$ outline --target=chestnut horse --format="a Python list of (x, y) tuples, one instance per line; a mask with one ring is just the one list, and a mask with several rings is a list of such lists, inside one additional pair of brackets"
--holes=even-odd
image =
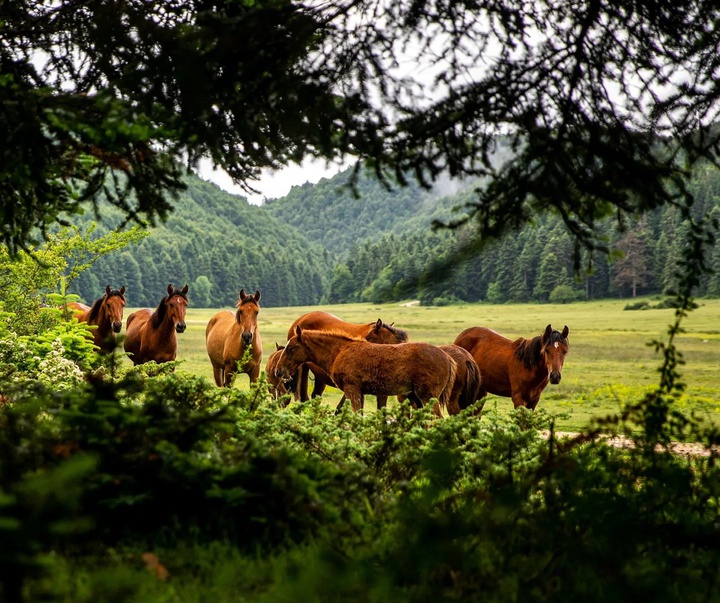
[(487, 328), (481, 327), (471, 327), (460, 333), (454, 343), (470, 352), (478, 365), (482, 376), (482, 384), (478, 398), (482, 398), (488, 393), (512, 398), (515, 407), (524, 406), (532, 410), (537, 406), (541, 395), (548, 383), (556, 384), (560, 382), (564, 360), (569, 348), (568, 339), (569, 330), (566, 325), (561, 333), (552, 329), (551, 325), (547, 325), (545, 331), (539, 336), (532, 338), (519, 338), (513, 341)]
[(152, 361), (159, 363), (174, 361), (177, 356), (177, 338), (176, 333), (183, 333), (186, 329), (185, 317), (188, 304), (188, 285), (178, 289), (169, 284), (167, 288), (167, 294), (160, 302), (154, 312), (149, 309), (137, 310), (128, 316), (126, 326), (126, 334), (124, 342), (124, 348), (135, 365), (141, 364)]
[[(409, 337), (405, 331), (385, 323), (379, 318), (375, 322), (360, 324), (345, 321), (332, 314), (322, 311), (314, 311), (303, 315), (294, 321), (288, 331), (288, 340), (294, 336), (296, 326), (300, 326), (306, 330), (312, 330), (342, 333), (352, 337), (362, 338), (369, 342), (383, 344), (395, 344), (407, 342)], [(336, 387), (329, 375), (318, 366), (312, 363), (305, 363), (300, 368), (300, 372), (296, 379), (295, 400), (308, 401), (308, 379), (309, 371), (312, 370), (315, 380), (311, 398), (319, 397), (328, 385)], [(377, 402), (379, 408), (385, 406), (387, 398), (381, 396)], [(344, 402), (344, 397), (340, 403)]]
[(446, 405), (452, 390), (456, 372), (456, 363), (451, 357), (437, 347), (427, 343), (382, 344), (371, 343), (360, 337), (352, 337), (342, 333), (307, 330), (298, 325), (295, 330), (295, 335), (288, 341), (275, 369), (276, 376), (285, 380), (289, 379), (303, 363), (312, 362), (324, 371), (351, 402), (353, 410), (357, 411), (363, 408), (365, 394), (380, 396), (398, 395), (407, 397), (415, 404), (424, 405), (434, 398), (438, 400), (441, 406)]
[[(246, 295), (243, 288), (240, 292), (235, 313), (226, 310), (216, 313), (210, 320), (206, 328), (206, 349), (212, 365), (214, 378), (218, 387), (230, 387), (233, 375), (236, 371), (249, 374), (250, 383), (254, 383), (259, 378), (262, 356), (262, 343), (257, 321), (260, 308), (259, 303), (261, 295), (257, 290), (254, 295)], [(242, 367), (238, 367), (238, 362), (242, 360), (245, 353), (250, 348), (250, 358)]]
[(79, 321), (95, 327), (92, 331), (93, 342), (101, 354), (112, 353), (116, 346), (116, 341), (114, 333), (119, 333), (122, 327), (123, 313), (126, 302), (124, 285), (119, 289), (112, 289), (107, 285), (103, 296), (95, 301), (91, 306), (76, 302), (67, 304), (67, 309), (73, 312), (74, 317)]
[(277, 349), (268, 357), (265, 368), (268, 383), (270, 386), (270, 392), (275, 400), (287, 394), (292, 391), (295, 385), (292, 379), (287, 383), (276, 376), (275, 371), (278, 362), (285, 345), (279, 345), (276, 341), (275, 345)]

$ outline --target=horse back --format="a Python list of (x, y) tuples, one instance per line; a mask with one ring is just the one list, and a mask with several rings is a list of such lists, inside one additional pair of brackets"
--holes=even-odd
[(498, 395), (511, 396), (511, 373), (517, 370), (519, 364), (514, 357), (515, 345), (513, 341), (488, 328), (482, 327), (470, 327), (459, 334), (453, 343), (468, 351), (472, 356), (478, 367), (482, 381), (481, 390)]
[(73, 313), (74, 317), (79, 321), (85, 321), (87, 316), (91, 309), (91, 307), (81, 303), (77, 302), (72, 302), (66, 305), (67, 310)]
[(314, 311), (303, 315), (294, 321), (288, 331), (288, 339), (292, 338), (298, 325), (304, 330), (310, 330), (328, 332), (340, 332), (350, 336), (357, 336), (364, 337), (367, 333), (368, 327), (366, 325), (351, 323), (343, 320), (332, 314), (321, 311)]

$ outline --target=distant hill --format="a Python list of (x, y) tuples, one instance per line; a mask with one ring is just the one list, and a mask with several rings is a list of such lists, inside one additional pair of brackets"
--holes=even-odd
[(447, 207), (458, 202), (450, 195), (443, 204), (438, 204), (444, 190), (455, 191), (460, 185), (441, 182), (431, 190), (425, 189), (411, 178), (407, 186), (394, 185), (390, 190), (370, 174), (360, 172), (354, 189), (350, 184), (353, 168), (349, 167), (332, 178), (324, 179), (317, 183), (293, 187), (285, 197), (267, 201), (262, 207), (276, 218), (292, 226), (334, 254), (345, 254), (350, 248), (368, 240), (375, 240), (384, 234), (423, 230), (429, 231), (431, 220), (438, 215), (439, 208), (443, 208), (443, 215), (448, 214)]
[[(311, 241), (302, 233), (278, 219), (262, 208), (248, 203), (245, 198), (227, 193), (213, 184), (192, 176), (187, 179), (188, 190), (182, 194), (167, 222), (151, 229), (151, 235), (139, 243), (102, 259), (90, 270), (82, 274), (71, 289), (89, 302), (98, 297), (106, 285), (127, 286), (129, 303), (134, 306), (156, 306), (168, 284), (189, 284), (191, 302), (200, 303), (204, 301), (214, 307), (235, 305), (239, 289), (262, 291), (262, 305), (270, 306), (318, 304), (323, 295), (334, 264), (329, 253), (319, 244)], [(200, 300), (193, 293), (195, 280), (205, 276), (211, 283), (210, 300)], [(104, 211), (107, 216), (98, 230), (102, 232), (117, 225), (119, 217), (114, 221), (112, 211)], [(80, 225), (95, 220), (91, 214), (77, 219)]]

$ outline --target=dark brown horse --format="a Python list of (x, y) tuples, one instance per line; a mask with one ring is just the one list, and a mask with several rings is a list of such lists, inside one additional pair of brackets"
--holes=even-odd
[[(446, 409), (449, 415), (456, 415), (474, 403), (479, 397), (481, 385), (481, 375), (476, 362), (468, 351), (454, 344), (437, 346), (455, 360), (457, 367), (456, 376), (450, 396), (447, 402)], [(433, 410), (434, 414), (441, 416), (441, 409), (438, 401)], [(404, 396), (397, 396), (400, 402), (404, 401)]]
[(265, 370), (270, 391), (274, 399), (278, 399), (293, 390), (295, 384), (292, 379), (287, 383), (278, 377), (275, 373), (276, 368), (282, 352), (285, 346), (282, 346), (275, 342), (276, 349), (268, 358), (266, 363)]
[(115, 333), (120, 333), (122, 326), (124, 309), (126, 302), (124, 286), (119, 289), (112, 289), (107, 284), (104, 296), (98, 299), (90, 306), (75, 302), (68, 304), (67, 307), (79, 322), (84, 322), (93, 327), (92, 332), (94, 346), (98, 347), (100, 353), (104, 354), (111, 353), (116, 347)]
[[(259, 303), (261, 295), (257, 290), (254, 295), (246, 295), (243, 288), (240, 292), (235, 313), (226, 310), (216, 313), (210, 320), (206, 328), (206, 348), (212, 365), (215, 382), (220, 387), (230, 387), (233, 375), (236, 371), (248, 374), (251, 384), (257, 380), (261, 371), (262, 343), (257, 321), (260, 308)], [(245, 353), (250, 348), (250, 359), (242, 366), (238, 368), (238, 362), (242, 360)]]
[(382, 344), (371, 343), (360, 337), (353, 337), (340, 333), (306, 330), (296, 325), (295, 335), (288, 341), (275, 369), (276, 376), (287, 381), (303, 363), (312, 362), (324, 370), (350, 401), (355, 412), (363, 408), (365, 394), (380, 396), (400, 395), (406, 397), (416, 404), (424, 405), (434, 398), (442, 405), (446, 405), (452, 390), (456, 372), (456, 363), (451, 357), (437, 347), (427, 343)]
[(188, 304), (188, 284), (181, 289), (174, 288), (170, 283), (167, 288), (167, 295), (163, 297), (155, 311), (148, 309), (137, 310), (128, 316), (126, 326), (126, 334), (124, 342), (124, 348), (135, 365), (141, 364), (152, 361), (159, 363), (174, 361), (177, 356), (177, 338), (176, 333), (183, 333), (186, 328), (185, 317)]
[(472, 327), (459, 334), (454, 343), (470, 352), (478, 365), (482, 376), (482, 386), (478, 397), (482, 398), (488, 393), (512, 398), (515, 407), (523, 406), (534, 410), (547, 383), (556, 384), (560, 382), (564, 360), (569, 348), (568, 340), (569, 328), (565, 326), (562, 333), (552, 329), (550, 324), (545, 330), (540, 336), (532, 338), (520, 338), (513, 341), (487, 328), (481, 327)]
[[(359, 324), (345, 321), (332, 314), (322, 311), (314, 311), (303, 315), (295, 320), (288, 331), (288, 339), (292, 338), (298, 325), (305, 330), (315, 330), (320, 331), (342, 333), (352, 337), (362, 338), (371, 343), (388, 344), (395, 344), (407, 342), (409, 337), (405, 331), (385, 323), (379, 318), (375, 322)], [(312, 394), (312, 398), (320, 396), (328, 385), (336, 387), (331, 378), (321, 367), (312, 363), (305, 363), (300, 367), (299, 372), (295, 379), (296, 383), (295, 398), (304, 401), (308, 400), (308, 373), (312, 371), (315, 379)], [(381, 396), (377, 401), (378, 407), (385, 406), (387, 398)]]

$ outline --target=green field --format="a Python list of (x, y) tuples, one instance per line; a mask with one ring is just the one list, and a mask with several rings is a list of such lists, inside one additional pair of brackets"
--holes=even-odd
[[(538, 407), (554, 414), (567, 414), (558, 421), (558, 428), (565, 430), (579, 429), (593, 416), (617, 412), (623, 403), (636, 400), (658, 383), (658, 369), (661, 359), (648, 342), (654, 339), (665, 340), (668, 325), (673, 321), (674, 311), (667, 309), (624, 311), (627, 299), (565, 305), (491, 305), (479, 304), (443, 307), (422, 307), (415, 305), (389, 304), (385, 305), (359, 304), (313, 307), (261, 308), (259, 326), (265, 351), (263, 362), (275, 348), (275, 342), (284, 343), (291, 323), (299, 316), (309, 311), (323, 309), (351, 322), (370, 322), (380, 318), (407, 330), (412, 340), (440, 344), (451, 343), (462, 330), (471, 326), (487, 326), (510, 338), (538, 336), (548, 323), (561, 330), (565, 324), (570, 328), (570, 350), (565, 363), (562, 382), (545, 390)], [(717, 377), (720, 366), (720, 300), (700, 300), (700, 306), (684, 322), (685, 333), (678, 338), (678, 345), (687, 363), (681, 370), (686, 389), (678, 404), (685, 410), (692, 410), (713, 422), (720, 423), (720, 386)], [(212, 382), (212, 370), (204, 346), (204, 331), (208, 320), (217, 310), (191, 308), (187, 312), (188, 331), (178, 337), (180, 370), (203, 376)], [(502, 411), (513, 409), (509, 399), (489, 396), (485, 408), (495, 405)], [(323, 399), (335, 405), (342, 394), (330, 388)], [(235, 387), (248, 388), (248, 377), (241, 374), (235, 381)], [(368, 397), (365, 408), (374, 409), (374, 398)], [(134, 310), (127, 308), (125, 316)]]

